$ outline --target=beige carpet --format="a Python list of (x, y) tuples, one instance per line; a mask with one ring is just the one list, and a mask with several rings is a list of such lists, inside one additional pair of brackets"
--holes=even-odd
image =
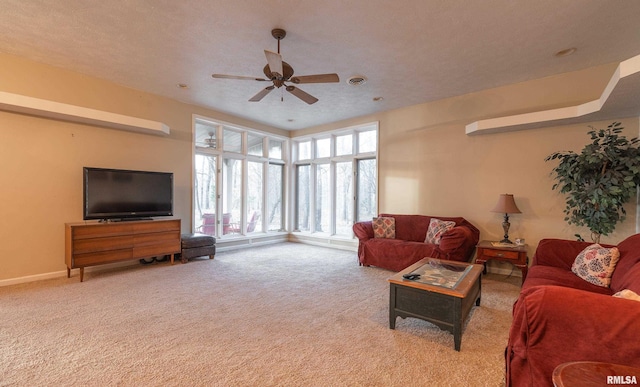
[(519, 291), (519, 278), (491, 275), (483, 277), (482, 305), (473, 309), (462, 337), (461, 353), (453, 350), (453, 336), (429, 323), (415, 319), (398, 319), (395, 331), (388, 328), (388, 278), (392, 272), (376, 268), (358, 267), (356, 253), (292, 243), (218, 253), (214, 261), (204, 258), (171, 266), (167, 263), (94, 271), (85, 274), (85, 282), (80, 283), (78, 276), (0, 288), (0, 386), (370, 386), (504, 386), (504, 353), (511, 317), (511, 307)]

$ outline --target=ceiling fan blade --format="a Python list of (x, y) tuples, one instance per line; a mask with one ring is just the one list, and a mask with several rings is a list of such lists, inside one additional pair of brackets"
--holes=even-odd
[(334, 83), (339, 82), (339, 78), (337, 74), (334, 73), (330, 74), (320, 74), (304, 76), (300, 76), (292, 77), (290, 81), (296, 84), (313, 83)]
[(287, 86), (286, 89), (287, 91), (309, 104), (312, 104), (318, 101), (318, 99), (309, 94), (294, 86)]
[(269, 81), (266, 79), (254, 77), (244, 76), (227, 75), (223, 74), (212, 74), (213, 79), (214, 78), (225, 79), (233, 79), (246, 80), (265, 81)]
[(272, 73), (276, 73), (278, 74), (273, 76), (280, 78), (282, 77), (284, 73), (283, 70), (282, 57), (279, 53), (275, 53), (264, 49), (265, 54), (269, 67), (269, 68)]
[(262, 99), (268, 94), (276, 87), (272, 86), (269, 86), (262, 90), (249, 100), (249, 101), (254, 102), (258, 102)]

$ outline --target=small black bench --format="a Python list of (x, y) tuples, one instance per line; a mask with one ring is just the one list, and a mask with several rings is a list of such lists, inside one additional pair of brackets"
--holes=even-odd
[(189, 259), (208, 255), (210, 259), (214, 259), (216, 248), (215, 246), (216, 240), (213, 236), (199, 233), (195, 233), (191, 234), (181, 234), (181, 253), (176, 255), (176, 258), (180, 257), (182, 263), (186, 263)]

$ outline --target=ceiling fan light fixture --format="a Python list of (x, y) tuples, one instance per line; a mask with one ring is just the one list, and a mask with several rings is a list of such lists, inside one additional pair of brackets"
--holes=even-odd
[(350, 85), (355, 86), (359, 86), (367, 82), (367, 78), (365, 76), (359, 75), (355, 75), (357, 76), (353, 76), (347, 79), (347, 83)]

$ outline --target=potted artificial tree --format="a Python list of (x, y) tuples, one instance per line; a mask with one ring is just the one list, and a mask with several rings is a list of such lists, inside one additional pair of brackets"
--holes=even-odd
[[(633, 138), (629, 140), (620, 134), (623, 128), (620, 123), (614, 122), (605, 129), (596, 130), (592, 126), (589, 132), (592, 142), (584, 147), (580, 153), (569, 151), (556, 152), (548, 156), (545, 161), (560, 159), (559, 165), (553, 169), (552, 173), (557, 181), (552, 187), (567, 195), (564, 220), (571, 224), (588, 227), (591, 232), (591, 238), (594, 243), (599, 243), (601, 235), (607, 235), (614, 231), (616, 224), (623, 221), (627, 215), (623, 205), (636, 196), (637, 188), (640, 183), (640, 140)], [(578, 239), (583, 239), (577, 233)]]

